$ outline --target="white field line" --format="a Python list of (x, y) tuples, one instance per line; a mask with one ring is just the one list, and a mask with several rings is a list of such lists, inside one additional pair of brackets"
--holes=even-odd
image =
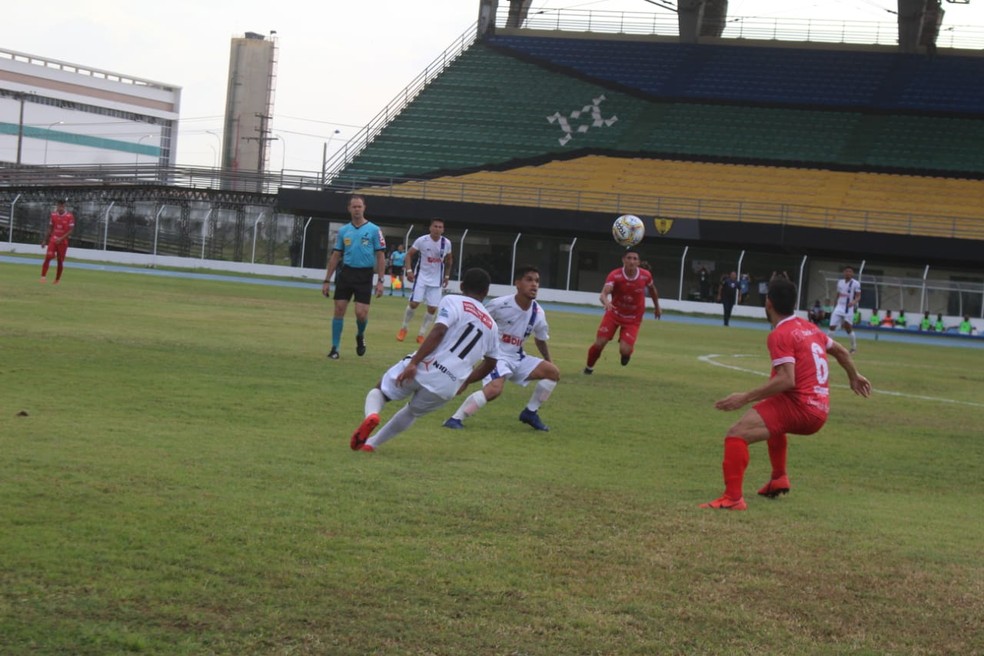
[[(873, 393), (939, 403), (962, 405), (984, 408), (984, 404), (938, 397), (924, 396), (873, 388)], [(717, 358), (726, 357), (738, 358), (759, 357), (745, 354), (734, 354), (730, 356), (724, 356), (720, 354), (709, 354), (698, 357), (698, 360), (712, 365), (729, 369), (761, 376), (768, 376), (769, 373), (725, 363), (717, 360)], [(835, 384), (829, 386), (844, 389), (850, 389), (849, 385)]]

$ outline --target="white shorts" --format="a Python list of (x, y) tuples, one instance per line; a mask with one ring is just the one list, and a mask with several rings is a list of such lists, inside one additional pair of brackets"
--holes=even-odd
[(829, 321), (829, 326), (831, 330), (834, 330), (840, 326), (842, 322), (849, 326), (853, 326), (853, 312), (846, 313), (837, 309), (832, 314)]
[(544, 360), (527, 354), (522, 358), (516, 358), (512, 359), (500, 358), (492, 372), (483, 379), (483, 386), (498, 378), (502, 378), (522, 386), (527, 386), (529, 382), (529, 377), (536, 368)]
[(429, 307), (438, 307), (442, 298), (442, 286), (427, 286), (415, 283), (412, 290), (410, 301), (418, 303), (423, 302)]
[(409, 361), (409, 355), (385, 372), (381, 380), (380, 389), (387, 398), (394, 401), (410, 398), (408, 406), (414, 416), (418, 417), (438, 409), (457, 393), (458, 389), (448, 378), (444, 373), (434, 370), (430, 373), (418, 368), (417, 376), (411, 381), (405, 382), (401, 385), (397, 383), (397, 378), (405, 369)]

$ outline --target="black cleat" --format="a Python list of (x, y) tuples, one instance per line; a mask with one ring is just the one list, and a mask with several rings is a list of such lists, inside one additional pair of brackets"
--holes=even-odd
[(356, 335), (356, 342), (357, 343), (356, 350), (356, 354), (359, 356), (363, 356), (366, 352), (365, 339), (364, 335)]
[(631, 355), (622, 355), (620, 360), (622, 366), (626, 366), (629, 362), (631, 357)]
[(336, 360), (340, 357), (338, 352), (336, 348), (332, 347), (327, 357), (330, 359)]
[(591, 367), (585, 367), (582, 374), (589, 375), (593, 374), (593, 368)]

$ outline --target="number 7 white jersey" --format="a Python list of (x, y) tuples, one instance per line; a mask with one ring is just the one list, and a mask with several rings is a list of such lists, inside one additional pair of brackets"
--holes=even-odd
[(477, 363), (487, 357), (499, 359), (499, 334), (495, 322), (482, 303), (464, 295), (446, 295), (441, 301), (438, 309), (436, 322), (446, 326), (447, 330), (439, 346), (418, 367), (417, 381), (424, 388), (447, 399), (452, 398), (467, 378)]

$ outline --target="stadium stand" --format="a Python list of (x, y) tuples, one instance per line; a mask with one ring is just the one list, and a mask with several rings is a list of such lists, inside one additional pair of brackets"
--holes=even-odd
[(506, 35), (489, 37), (469, 47), (374, 138), (343, 170), (340, 177), (371, 191), (374, 183), (388, 186), (390, 195), (574, 209), (621, 212), (635, 203), (642, 213), (666, 213), (679, 218), (776, 222), (881, 232), (984, 239), (978, 215), (984, 195), (984, 93), (984, 58), (959, 55), (928, 57), (881, 50), (688, 44), (672, 42)]

